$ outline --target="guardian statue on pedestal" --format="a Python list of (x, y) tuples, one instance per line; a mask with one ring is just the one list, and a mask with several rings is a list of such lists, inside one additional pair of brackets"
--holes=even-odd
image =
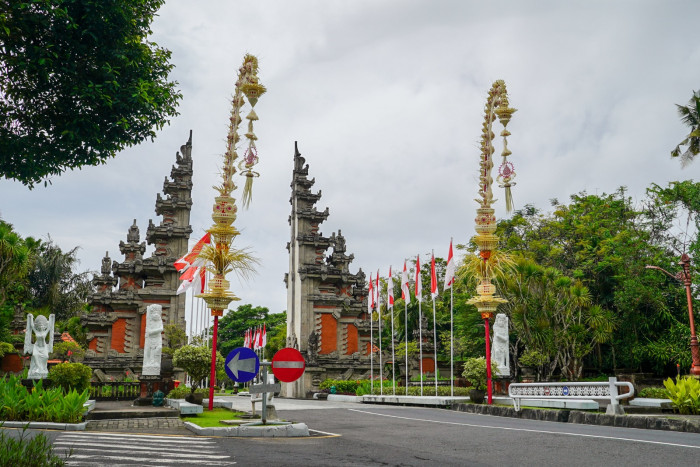
[(148, 305), (147, 310), (144, 351), (144, 358), (143, 362), (142, 375), (147, 376), (159, 376), (161, 368), (162, 342), (163, 323), (161, 317), (162, 309), (161, 305)]
[[(32, 355), (28, 375), (28, 379), (45, 379), (48, 375), (47, 363), (49, 358), (49, 354), (53, 351), (55, 315), (51, 314), (48, 320), (44, 316), (40, 315), (34, 320), (33, 314), (28, 314), (25, 334), (24, 353)], [(36, 334), (36, 340), (32, 344), (32, 333)]]

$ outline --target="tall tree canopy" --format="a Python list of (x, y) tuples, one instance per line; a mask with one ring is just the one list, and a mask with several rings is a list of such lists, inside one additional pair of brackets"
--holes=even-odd
[[(682, 167), (687, 166), (700, 152), (700, 91), (693, 91), (693, 95), (687, 106), (676, 105), (680, 119), (690, 130), (689, 134), (671, 152), (671, 157), (680, 157)], [(684, 145), (686, 150), (681, 150)]]
[(146, 39), (151, 33), (150, 24), (164, 0), (34, 0), (30, 2), (1, 0), (0, 5), (0, 175), (17, 180), (31, 187), (49, 176), (86, 165), (100, 165), (121, 150), (155, 136), (155, 132), (177, 114), (176, 107), (181, 95), (176, 89), (176, 82), (168, 81), (168, 74), (174, 66), (169, 63), (171, 52)]

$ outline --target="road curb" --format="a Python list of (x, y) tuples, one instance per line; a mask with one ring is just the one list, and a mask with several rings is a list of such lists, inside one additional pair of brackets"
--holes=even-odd
[(471, 413), (496, 416), (567, 423), (585, 424), (644, 429), (662, 430), (695, 433), (700, 433), (700, 421), (677, 418), (671, 418), (656, 416), (628, 415), (609, 415), (601, 413), (595, 413), (572, 410), (546, 410), (523, 408), (518, 411), (511, 407), (475, 404), (456, 403), (451, 406), (452, 410)]
[(193, 423), (185, 421), (184, 424), (187, 429), (201, 436), (241, 437), (306, 437), (310, 436), (308, 426), (303, 423), (296, 423), (285, 425), (259, 426), (243, 426), (221, 427), (200, 427)]
[(1, 423), (3, 428), (18, 428), (39, 429), (61, 430), (70, 431), (85, 431), (88, 422), (76, 423), (75, 424), (69, 423), (39, 422), (6, 421)]

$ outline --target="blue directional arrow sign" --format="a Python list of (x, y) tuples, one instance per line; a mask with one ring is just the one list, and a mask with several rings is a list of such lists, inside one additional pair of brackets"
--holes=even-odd
[(245, 347), (240, 347), (231, 351), (227, 356), (225, 360), (225, 370), (228, 376), (234, 381), (241, 383), (251, 381), (258, 373), (260, 365), (259, 358), (253, 350)]

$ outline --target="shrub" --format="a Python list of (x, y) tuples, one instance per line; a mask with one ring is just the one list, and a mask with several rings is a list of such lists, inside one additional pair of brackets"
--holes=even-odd
[(683, 378), (677, 378), (675, 384), (670, 377), (663, 383), (667, 391), (668, 397), (672, 402), (673, 408), (682, 414), (700, 414), (700, 381), (692, 377), (688, 376)]
[(82, 392), (88, 388), (92, 374), (92, 369), (89, 367), (80, 363), (62, 363), (50, 368), (49, 377), (53, 384), (59, 386), (66, 392), (72, 389)]
[(336, 387), (336, 392), (340, 394), (356, 394), (357, 389), (359, 385), (363, 382), (367, 382), (369, 380), (338, 380), (326, 379), (320, 384), (319, 388), (322, 390), (330, 389), (333, 385)]
[[(32, 437), (28, 437), (26, 432), (27, 428), (25, 427), (20, 436), (16, 438), (4, 430), (0, 431), (0, 452), (2, 455), (0, 458), (0, 465), (5, 466), (48, 467), (56, 467), (65, 465), (65, 461), (55, 454), (53, 446), (47, 437), (42, 433)], [(72, 450), (66, 454), (66, 459), (72, 454)]]
[(30, 392), (22, 385), (19, 379), (12, 376), (6, 379), (0, 379), (0, 418), (4, 420), (25, 421), (39, 421), (65, 423), (76, 423), (81, 420), (84, 410), (83, 404), (88, 400), (88, 391), (84, 390), (81, 394), (74, 390), (64, 394), (61, 388), (44, 389), (42, 380), (37, 381)]
[(51, 355), (52, 358), (59, 359), (63, 361), (80, 362), (84, 359), (85, 351), (80, 345), (75, 342), (59, 342), (54, 344), (53, 351)]
[(537, 350), (528, 350), (523, 353), (518, 359), (518, 364), (522, 367), (529, 367), (534, 368), (539, 367), (549, 362), (549, 357), (545, 354)]
[[(187, 345), (176, 350), (173, 356), (173, 365), (182, 369), (188, 373), (190, 377), (192, 386), (191, 391), (193, 393), (201, 381), (210, 375), (212, 349), (205, 346), (199, 346)], [(217, 372), (224, 367), (224, 358), (217, 350)]]
[[(191, 388), (182, 385), (173, 389), (167, 394), (167, 398), (172, 399), (184, 399), (187, 395), (191, 393)], [(208, 397), (208, 390), (203, 388), (199, 388), (194, 391), (196, 393), (201, 393)]]
[[(462, 375), (472, 384), (473, 389), (486, 390), (487, 379), (486, 360), (483, 356), (476, 358), (470, 358), (464, 361), (464, 370)], [(492, 375), (497, 374), (498, 368), (495, 362), (491, 362), (491, 371)]]
[(667, 399), (668, 395), (665, 388), (657, 387), (648, 387), (640, 390), (638, 397), (644, 398), (648, 398)]
[(4, 357), (6, 354), (15, 353), (16, 351), (14, 345), (10, 343), (4, 342), (0, 342), (0, 358)]

